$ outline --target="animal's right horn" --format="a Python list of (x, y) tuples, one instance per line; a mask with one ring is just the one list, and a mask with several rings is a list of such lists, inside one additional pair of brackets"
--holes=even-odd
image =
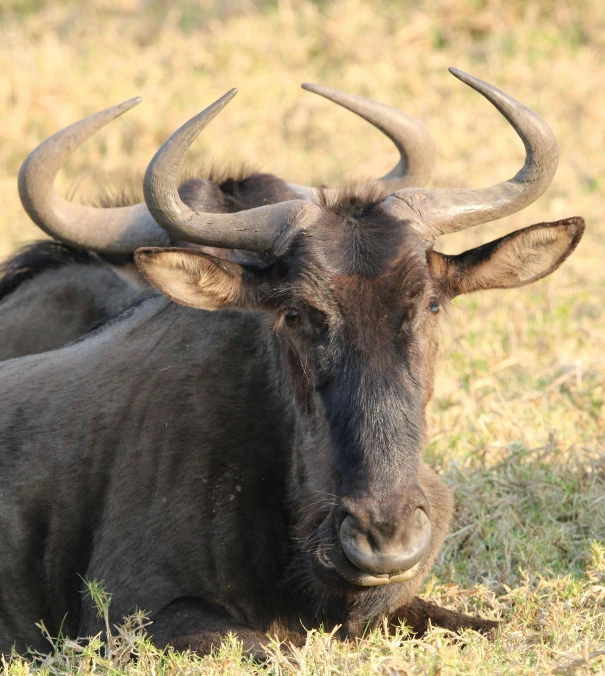
[[(301, 86), (306, 90), (318, 94), (358, 115), (384, 133), (395, 145), (400, 155), (399, 161), (391, 171), (376, 180), (387, 185), (393, 191), (411, 187), (424, 187), (430, 180), (436, 159), (436, 147), (430, 132), (423, 122), (392, 106), (378, 102), (368, 98), (321, 85), (305, 83)], [(302, 195), (311, 197), (317, 192), (316, 188), (291, 184), (292, 188), (299, 191)]]
[(114, 208), (96, 208), (68, 202), (54, 193), (54, 183), (56, 175), (63, 164), (75, 149), (106, 124), (139, 103), (141, 98), (133, 98), (123, 103), (87, 117), (58, 132), (46, 140), (27, 157), (20, 168), (18, 181), (19, 193), (23, 207), (34, 222), (44, 231), (56, 239), (71, 245), (104, 253), (130, 253), (139, 246), (167, 246), (170, 242), (169, 235), (159, 227), (150, 214), (145, 204)]
[(319, 208), (303, 200), (292, 200), (233, 213), (209, 213), (192, 211), (180, 198), (177, 186), (179, 168), (185, 153), (197, 136), (237, 93), (237, 89), (233, 89), (179, 128), (160, 148), (149, 164), (144, 179), (144, 191), (146, 204), (155, 220), (176, 239), (209, 246), (232, 249), (244, 249), (257, 252), (270, 252), (278, 255), (285, 250), (292, 236), (297, 229), (304, 226), (304, 219)]

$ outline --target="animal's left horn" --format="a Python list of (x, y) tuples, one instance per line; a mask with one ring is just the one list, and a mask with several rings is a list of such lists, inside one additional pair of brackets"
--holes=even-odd
[(238, 92), (233, 89), (179, 128), (159, 149), (149, 164), (144, 179), (144, 193), (147, 206), (156, 221), (176, 239), (209, 246), (279, 254), (286, 248), (292, 234), (304, 224), (301, 217), (303, 213), (309, 214), (318, 208), (303, 200), (292, 200), (233, 213), (209, 213), (192, 211), (180, 198), (177, 187), (177, 178), (182, 160), (188, 148), (198, 135)]
[(398, 191), (385, 201), (385, 207), (407, 218), (412, 212), (420, 227), (430, 239), (514, 214), (535, 201), (549, 186), (555, 174), (558, 162), (558, 143), (552, 130), (546, 122), (532, 110), (494, 86), (454, 68), (449, 68), (452, 74), (487, 98), (511, 124), (524, 143), (526, 154), (525, 162), (521, 170), (510, 180), (482, 189), (435, 189), (424, 191), (408, 189)]
[(22, 205), (33, 221), (46, 233), (58, 240), (74, 246), (104, 253), (131, 253), (136, 248), (142, 246), (167, 246), (170, 242), (168, 234), (160, 228), (149, 213), (145, 204), (114, 208), (96, 208), (68, 202), (54, 192), (55, 177), (62, 165), (73, 152), (92, 135), (112, 120), (138, 104), (141, 99), (135, 98), (87, 117), (54, 134), (34, 150), (24, 161), (19, 171), (18, 186)]

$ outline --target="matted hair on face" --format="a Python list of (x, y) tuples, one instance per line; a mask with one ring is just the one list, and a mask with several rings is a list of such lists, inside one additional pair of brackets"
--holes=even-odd
[(355, 216), (365, 214), (378, 204), (384, 201), (392, 192), (388, 187), (377, 181), (372, 182), (362, 181), (347, 181), (339, 189), (319, 188), (317, 192), (316, 203), (321, 207), (338, 215), (346, 215)]

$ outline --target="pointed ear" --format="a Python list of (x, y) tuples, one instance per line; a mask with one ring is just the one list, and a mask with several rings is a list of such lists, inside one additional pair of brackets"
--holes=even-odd
[(429, 263), (450, 297), (483, 289), (517, 287), (537, 281), (557, 269), (574, 250), (582, 236), (585, 226), (583, 218), (575, 217), (551, 223), (538, 224), (515, 232), (491, 242), (457, 255), (447, 255), (432, 251), (429, 255)]
[(260, 286), (267, 281), (266, 273), (247, 269), (235, 263), (194, 250), (177, 248), (146, 247), (135, 250), (134, 259), (137, 267), (150, 284), (177, 303), (201, 309), (211, 310), (227, 307), (251, 308), (260, 306), (262, 296)]

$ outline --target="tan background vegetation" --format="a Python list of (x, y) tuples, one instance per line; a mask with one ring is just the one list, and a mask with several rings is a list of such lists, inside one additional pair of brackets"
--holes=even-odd
[[(454, 252), (534, 223), (575, 215), (585, 216), (588, 230), (576, 253), (555, 275), (528, 288), (461, 298), (444, 324), (444, 341), (436, 394), (430, 413), (431, 438), (426, 454), (457, 492), (457, 520), (426, 595), (453, 607), (507, 620), (502, 636), (493, 644), (473, 636), (460, 646), (436, 630), (425, 641), (396, 643), (375, 636), (362, 645), (339, 648), (326, 637), (312, 637), (306, 653), (290, 663), (279, 653), (267, 669), (282, 673), (450, 673), (567, 673), (605, 669), (605, 575), (605, 326), (605, 3), (587, 0), (405, 0), (263, 1), (124, 0), (66, 1), (2, 0), (0, 7), (0, 257), (40, 234), (21, 209), (16, 188), (16, 172), (27, 153), (51, 133), (86, 115), (139, 94), (144, 102), (102, 131), (73, 156), (57, 182), (59, 190), (88, 200), (99, 185), (119, 185), (127, 175), (139, 175), (161, 142), (183, 122), (235, 85), (241, 93), (195, 143), (188, 156), (192, 165), (249, 164), (297, 182), (338, 184), (345, 177), (380, 176), (396, 159), (390, 143), (353, 115), (299, 88), (301, 81), (320, 82), (395, 105), (424, 120), (436, 138), (438, 161), (431, 186), (479, 187), (513, 176), (522, 162), (524, 148), (511, 129), (486, 101), (447, 73), (452, 64), (499, 86), (542, 114), (555, 130), (561, 145), (561, 165), (551, 188), (535, 204), (514, 217), (442, 240), (441, 249)], [(236, 648), (227, 646), (220, 656), (203, 664), (208, 672), (239, 668)], [(135, 669), (152, 669), (144, 660)]]

